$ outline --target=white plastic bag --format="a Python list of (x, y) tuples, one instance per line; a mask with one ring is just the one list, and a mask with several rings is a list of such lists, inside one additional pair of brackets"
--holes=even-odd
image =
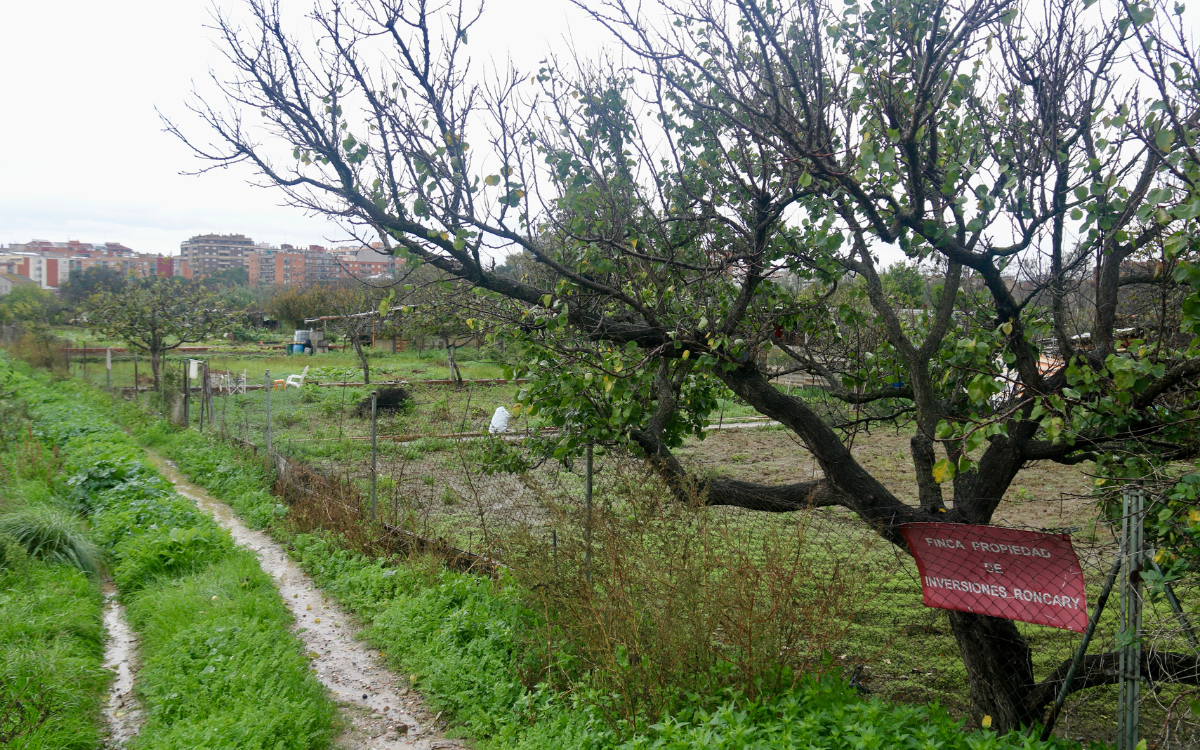
[(489, 425), (489, 432), (493, 434), (498, 433), (503, 433), (507, 431), (508, 422), (511, 415), (505, 408), (501, 406), (496, 409)]

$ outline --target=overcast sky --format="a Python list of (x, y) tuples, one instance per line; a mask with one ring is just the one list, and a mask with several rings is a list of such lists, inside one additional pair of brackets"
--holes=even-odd
[[(0, 2), (0, 68), (5, 96), (0, 128), (0, 245), (37, 239), (57, 241), (121, 242), (140, 252), (178, 253), (180, 241), (200, 232), (243, 233), (260, 242), (322, 245), (344, 237), (335, 226), (280, 205), (280, 194), (245, 184), (249, 170), (229, 170), (197, 177), (179, 174), (198, 166), (183, 146), (163, 131), (156, 107), (193, 132), (200, 132), (183, 107), (194, 81), (203, 82), (210, 67), (221, 62), (207, 29), (212, 3), (208, 0), (58, 0), (54, 2)], [(475, 60), (511, 58), (526, 71), (553, 48), (562, 49), (565, 36), (594, 45), (602, 33), (582, 19), (566, 0), (488, 0), (484, 19), (471, 38), (470, 49)], [(300, 11), (312, 8), (312, 0), (280, 0)], [(237, 7), (231, 0), (222, 0), (221, 7)]]

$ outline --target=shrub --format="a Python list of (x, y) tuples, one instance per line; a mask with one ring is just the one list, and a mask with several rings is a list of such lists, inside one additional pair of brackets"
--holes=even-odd
[(839, 679), (806, 677), (785, 693), (766, 700), (755, 701), (737, 694), (712, 710), (698, 709), (665, 718), (643, 734), (622, 745), (621, 750), (743, 750), (762, 748), (777, 750), (864, 750), (868, 748), (939, 748), (943, 750), (986, 750), (1050, 748), (1079, 745), (1057, 739), (1044, 743), (1016, 732), (1004, 736), (988, 732), (967, 732), (940, 707), (895, 705), (877, 698), (865, 700)]
[(29, 556), (47, 561), (70, 565), (93, 577), (98, 576), (103, 568), (100, 552), (87, 536), (77, 519), (71, 514), (46, 506), (27, 506), (0, 517), (0, 537), (6, 537), (22, 545)]

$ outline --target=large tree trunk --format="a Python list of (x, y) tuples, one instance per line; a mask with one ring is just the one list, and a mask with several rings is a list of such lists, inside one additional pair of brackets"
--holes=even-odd
[(149, 352), (150, 356), (154, 386), (155, 391), (161, 391), (161, 383), (160, 366), (161, 353), (156, 349), (152, 347)]
[(967, 674), (974, 719), (981, 722), (985, 716), (991, 716), (991, 727), (1001, 733), (1031, 725), (1042, 720), (1040, 706), (1033, 705), (1030, 699), (1035, 686), (1030, 645), (1011, 620), (964, 612), (948, 611), (949, 619)]

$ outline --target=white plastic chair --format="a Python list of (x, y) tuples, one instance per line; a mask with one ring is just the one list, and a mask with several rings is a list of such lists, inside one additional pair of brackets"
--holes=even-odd
[(284, 383), (284, 388), (291, 386), (298, 388), (298, 389), (302, 387), (307, 373), (309, 369), (307, 365), (299, 375), (293, 374), (288, 376)]

